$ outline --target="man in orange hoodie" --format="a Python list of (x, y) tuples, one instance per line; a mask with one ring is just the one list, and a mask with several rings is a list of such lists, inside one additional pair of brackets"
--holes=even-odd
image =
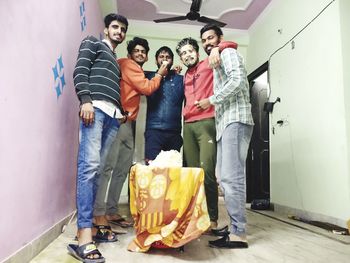
[[(108, 221), (123, 226), (131, 226), (118, 214), (117, 207), (121, 191), (128, 172), (131, 165), (134, 149), (134, 140), (132, 124), (136, 119), (138, 114), (141, 95), (150, 95), (159, 88), (162, 78), (168, 74), (167, 65), (161, 65), (154, 77), (149, 80), (146, 78), (142, 68), (143, 64), (148, 60), (149, 45), (146, 39), (135, 37), (129, 41), (127, 46), (128, 54), (128, 58), (117, 59), (122, 73), (122, 78), (120, 82), (121, 98), (121, 103), (124, 111), (128, 112), (128, 118), (125, 124), (121, 125), (120, 130), (120, 135), (112, 146), (99, 182), (99, 186), (95, 203), (94, 213), (95, 223), (98, 225), (108, 225)], [(109, 179), (111, 175), (113, 169), (107, 200), (107, 204), (104, 202)]]

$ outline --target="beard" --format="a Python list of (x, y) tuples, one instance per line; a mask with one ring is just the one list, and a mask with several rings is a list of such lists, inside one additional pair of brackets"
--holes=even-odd
[(122, 41), (118, 40), (111, 40), (112, 43), (118, 45), (122, 43)]
[(123, 41), (123, 39), (116, 39), (112, 37), (110, 33), (108, 33), (107, 37), (110, 41), (111, 43), (117, 46), (118, 45), (122, 43)]
[(211, 51), (214, 46), (212, 45), (208, 45), (205, 49), (205, 52), (208, 54), (206, 55), (210, 55)]
[(199, 60), (199, 58), (197, 57), (188, 57), (187, 60), (186, 58), (184, 62), (183, 62), (186, 67), (191, 68), (197, 65), (197, 64)]
[(109, 38), (112, 43), (116, 45), (118, 45), (122, 43), (122, 40), (116, 40)]

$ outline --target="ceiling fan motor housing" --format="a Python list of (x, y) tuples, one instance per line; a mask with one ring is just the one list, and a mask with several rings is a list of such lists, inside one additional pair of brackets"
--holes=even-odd
[(196, 12), (190, 11), (192, 12), (187, 13), (186, 17), (188, 18), (186, 19), (193, 20), (197, 20), (200, 16), (200, 14)]

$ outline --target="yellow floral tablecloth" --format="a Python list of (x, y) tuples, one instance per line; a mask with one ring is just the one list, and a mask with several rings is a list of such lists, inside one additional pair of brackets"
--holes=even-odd
[(160, 244), (170, 247), (177, 248), (200, 236), (210, 225), (206, 202), (204, 187), (204, 171), (200, 168), (189, 168), (173, 167), (165, 168), (145, 166), (140, 164), (135, 164), (130, 171), (130, 208), (135, 224), (135, 228), (136, 236), (128, 247), (128, 251), (147, 252), (153, 244)]

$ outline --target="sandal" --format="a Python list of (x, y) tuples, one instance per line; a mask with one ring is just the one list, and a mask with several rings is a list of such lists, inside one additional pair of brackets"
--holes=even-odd
[[(81, 261), (85, 263), (101, 263), (105, 262), (105, 259), (97, 248), (95, 244), (92, 242), (79, 246), (74, 244), (69, 244), (67, 247), (68, 251), (76, 258)], [(90, 258), (88, 257), (92, 255), (93, 257), (97, 255), (98, 255), (98, 258)]]
[(127, 221), (122, 217), (117, 219), (108, 220), (108, 222), (119, 226), (124, 228), (131, 227), (134, 225), (132, 222), (129, 222)]
[[(95, 236), (92, 237), (94, 241), (98, 243), (115, 242), (118, 240), (116, 233), (113, 231), (112, 231), (110, 226), (102, 225), (93, 225), (94, 228), (97, 228), (97, 232)], [(111, 234), (112, 238), (109, 238)]]

